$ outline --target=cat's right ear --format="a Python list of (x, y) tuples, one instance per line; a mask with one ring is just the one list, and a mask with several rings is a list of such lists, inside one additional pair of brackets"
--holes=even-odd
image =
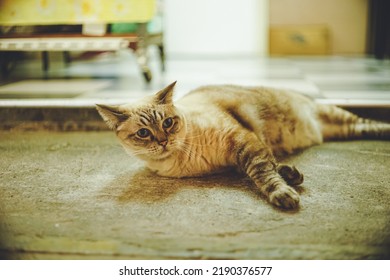
[(110, 106), (106, 105), (96, 104), (96, 108), (99, 113), (110, 129), (116, 129), (119, 125), (122, 122), (128, 119), (129, 116), (124, 113), (124, 112), (120, 110), (119, 106)]

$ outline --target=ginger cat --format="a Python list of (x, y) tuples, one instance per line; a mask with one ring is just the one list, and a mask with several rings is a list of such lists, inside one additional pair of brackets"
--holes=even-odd
[(245, 87), (229, 85), (223, 86), (205, 86), (192, 91), (177, 102), (173, 102), (174, 82), (153, 96), (148, 96), (135, 103), (116, 106), (97, 105), (97, 110), (109, 127), (114, 130), (122, 145), (127, 152), (145, 161), (147, 166), (159, 175), (177, 178), (197, 176), (218, 172), (230, 167), (234, 167), (243, 172), (252, 179), (259, 191), (271, 204), (284, 209), (296, 209), (299, 205), (299, 196), (294, 187), (303, 183), (303, 175), (293, 166), (278, 164), (274, 155), (289, 154), (296, 150), (322, 143), (324, 140), (341, 139), (390, 139), (390, 124), (363, 119), (338, 107), (318, 104), (309, 98), (294, 92), (261, 87)]

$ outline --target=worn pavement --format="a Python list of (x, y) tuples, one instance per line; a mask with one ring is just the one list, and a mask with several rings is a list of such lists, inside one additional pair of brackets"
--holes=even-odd
[(286, 160), (296, 165), (305, 175), (305, 182), (299, 190), (301, 194), (301, 208), (295, 212), (283, 212), (272, 207), (254, 192), (252, 184), (248, 179), (233, 173), (203, 178), (183, 179), (170, 179), (158, 177), (144, 168), (141, 162), (125, 154), (112, 132), (36, 132), (0, 131), (0, 258), (7, 259), (390, 259), (390, 142), (381, 141), (334, 142), (310, 148)]

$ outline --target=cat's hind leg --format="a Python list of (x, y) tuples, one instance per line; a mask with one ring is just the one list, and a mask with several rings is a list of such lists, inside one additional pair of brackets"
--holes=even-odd
[(238, 167), (242, 170), (252, 179), (263, 196), (273, 205), (285, 209), (294, 209), (298, 208), (300, 199), (298, 193), (290, 186), (286, 182), (278, 172), (276, 163), (271, 150), (252, 133), (247, 133), (246, 135), (239, 137), (239, 140), (234, 143), (235, 149), (235, 160)]
[(280, 175), (289, 185), (294, 186), (298, 186), (302, 184), (304, 180), (304, 176), (303, 175), (295, 166), (291, 165), (279, 164), (277, 167), (277, 171)]

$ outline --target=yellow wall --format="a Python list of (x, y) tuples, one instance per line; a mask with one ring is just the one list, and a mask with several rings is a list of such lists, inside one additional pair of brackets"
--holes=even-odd
[(270, 27), (282, 25), (325, 25), (329, 28), (329, 32), (331, 37), (331, 43), (330, 52), (333, 54), (364, 54), (366, 50), (367, 9), (368, 7), (368, 0), (269, 0), (270, 17)]
[(153, 17), (155, 10), (155, 0), (0, 0), (0, 24), (5, 25), (26, 25), (49, 24), (70, 24), (93, 23), (120, 22), (144, 22), (148, 21)]

